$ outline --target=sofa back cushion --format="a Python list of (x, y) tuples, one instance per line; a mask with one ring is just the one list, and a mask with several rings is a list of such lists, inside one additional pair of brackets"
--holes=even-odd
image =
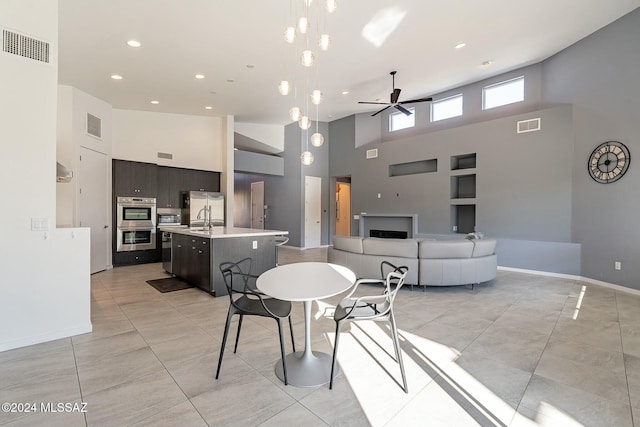
[(473, 240), (474, 246), (472, 257), (479, 257), (488, 256), (494, 254), (496, 245), (496, 239), (483, 239), (481, 240)]
[(353, 236), (333, 235), (333, 245), (335, 249), (356, 253), (363, 254), (363, 247), (362, 238), (358, 236)]
[(424, 240), (419, 243), (419, 257), (425, 259), (436, 259), (459, 258), (470, 258), (473, 253), (474, 243), (468, 240), (434, 241)]
[(397, 239), (375, 238), (369, 237), (371, 238), (364, 238), (362, 242), (364, 254), (375, 255), (400, 257), (405, 258), (417, 258), (418, 252), (418, 242), (413, 239)]

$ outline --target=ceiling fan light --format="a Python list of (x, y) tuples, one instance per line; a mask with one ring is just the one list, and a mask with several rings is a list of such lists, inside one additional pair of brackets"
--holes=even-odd
[(304, 50), (302, 53), (301, 58), (301, 62), (303, 66), (308, 67), (312, 66), (315, 60), (315, 56), (313, 52), (310, 50)]
[(305, 130), (309, 129), (311, 125), (311, 121), (308, 116), (304, 115), (300, 117), (300, 118), (298, 121), (299, 127), (304, 130)]
[(318, 105), (322, 102), (323, 98), (323, 93), (319, 90), (313, 90), (311, 95), (311, 100), (314, 105)]
[(289, 113), (291, 120), (296, 121), (296, 122), (300, 120), (301, 114), (301, 112), (299, 108), (297, 107), (292, 107), (289, 111)]
[(278, 87), (279, 93), (282, 95), (288, 95), (290, 91), (290, 86), (288, 81), (286, 80), (282, 80), (284, 81), (281, 81)]
[(291, 44), (294, 43), (296, 34), (295, 28), (291, 26), (287, 27), (284, 34), (284, 38), (286, 42)]
[(312, 164), (314, 160), (314, 158), (313, 154), (309, 151), (306, 151), (302, 153), (301, 157), (301, 161), (303, 165), (307, 165), (307, 166)]
[(306, 34), (309, 28), (309, 23), (308, 18), (304, 16), (299, 18), (297, 26), (299, 34)]
[(322, 51), (326, 51), (329, 49), (331, 42), (330, 36), (327, 34), (322, 34), (319, 39), (318, 43), (319, 47)]
[(337, 9), (337, 1), (335, 0), (327, 0), (325, 5), (327, 12), (332, 13)]
[(310, 140), (311, 144), (315, 147), (319, 147), (322, 146), (324, 142), (324, 138), (322, 134), (318, 132), (315, 133), (310, 136)]

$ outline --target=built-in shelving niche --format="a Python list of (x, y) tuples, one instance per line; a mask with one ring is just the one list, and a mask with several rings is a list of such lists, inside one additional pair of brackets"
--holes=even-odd
[(424, 160), (404, 163), (389, 165), (389, 177), (401, 176), (419, 174), (437, 172), (437, 159), (427, 159), (429, 160)]
[(451, 156), (450, 194), (451, 224), (451, 228), (454, 233), (460, 233), (465, 234), (475, 231), (476, 217), (476, 209), (475, 200), (477, 196), (476, 191), (476, 175), (475, 171), (477, 158), (476, 153), (471, 153)]

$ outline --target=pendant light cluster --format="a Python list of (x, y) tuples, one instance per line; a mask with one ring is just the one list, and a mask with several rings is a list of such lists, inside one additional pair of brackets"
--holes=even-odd
[[(284, 39), (287, 44), (296, 45), (296, 62), (300, 64), (303, 70), (302, 74), (301, 91), (303, 95), (303, 100), (299, 105), (297, 97), (298, 93), (295, 80), (293, 84), (288, 80), (282, 80), (278, 86), (279, 92), (286, 97), (293, 91), (295, 105), (290, 108), (289, 113), (291, 120), (297, 122), (302, 131), (303, 146), (306, 142), (306, 149), (301, 156), (301, 160), (304, 165), (313, 164), (314, 156), (309, 150), (309, 140), (314, 147), (321, 147), (324, 142), (324, 137), (318, 130), (318, 119), (319, 105), (323, 99), (323, 94), (321, 90), (316, 88), (310, 90), (310, 76), (315, 69), (314, 86), (317, 86), (319, 70), (318, 66), (319, 52), (326, 51), (330, 48), (331, 38), (320, 26), (320, 18), (323, 18), (323, 25), (328, 13), (333, 13), (337, 7), (336, 0), (316, 0), (315, 5), (313, 0), (290, 0), (291, 4), (290, 11), (290, 19), (293, 20), (295, 16), (299, 16), (295, 25), (287, 26), (284, 33)], [(316, 131), (309, 138), (309, 130), (311, 126), (309, 100), (316, 108)], [(293, 2), (302, 2), (301, 14), (296, 15), (293, 10)]]

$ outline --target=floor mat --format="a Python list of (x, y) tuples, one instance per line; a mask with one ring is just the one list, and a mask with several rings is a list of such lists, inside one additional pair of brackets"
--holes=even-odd
[(162, 293), (176, 291), (194, 287), (191, 283), (177, 277), (170, 277), (161, 279), (147, 280), (146, 282), (152, 286), (157, 290)]

